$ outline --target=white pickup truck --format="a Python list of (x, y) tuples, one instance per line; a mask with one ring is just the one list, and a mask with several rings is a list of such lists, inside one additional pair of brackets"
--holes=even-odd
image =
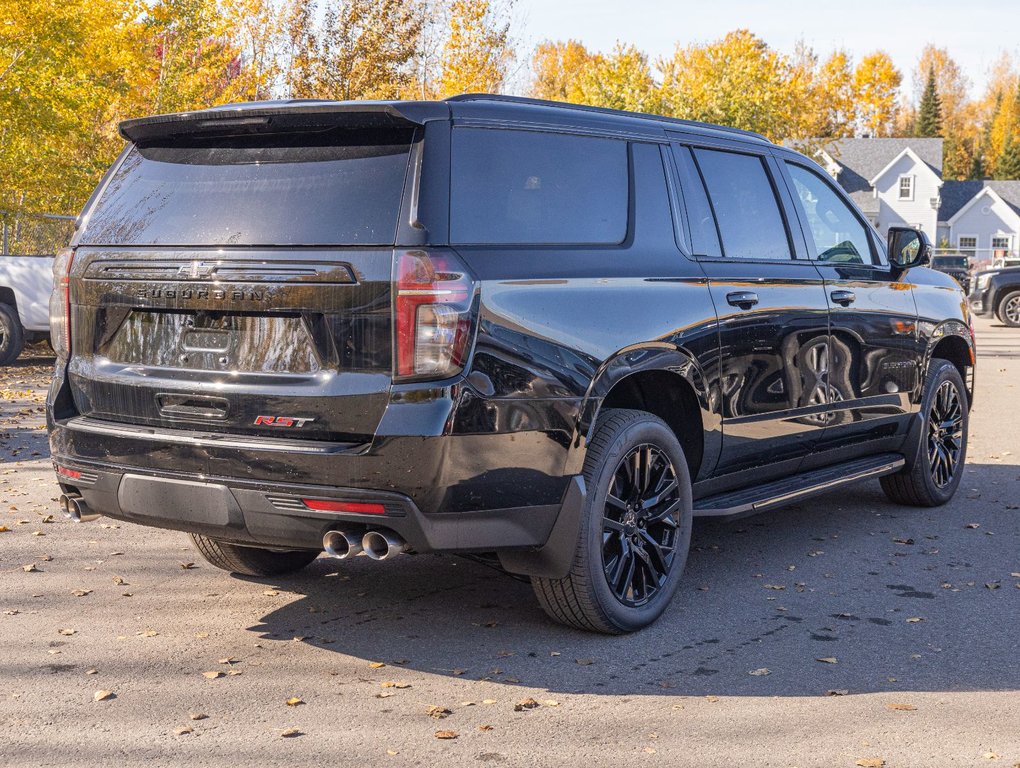
[(9, 365), (17, 359), (25, 343), (45, 338), (49, 332), (49, 300), (52, 287), (53, 255), (25, 256), (2, 255), (0, 259), (0, 365)]

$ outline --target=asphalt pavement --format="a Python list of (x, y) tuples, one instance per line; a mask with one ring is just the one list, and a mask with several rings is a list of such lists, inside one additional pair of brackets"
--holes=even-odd
[(892, 505), (872, 481), (753, 518), (727, 523), (699, 521), (682, 589), (662, 621), (637, 635), (609, 639), (552, 625), (536, 604), (529, 586), (474, 562), (454, 557), (404, 556), (385, 563), (320, 559), (298, 576), (261, 580), (233, 577), (203, 563), (184, 535), (107, 520), (75, 525), (60, 517), (42, 422), (43, 390), (53, 362), (35, 348), (0, 379), (0, 766), (246, 766), (362, 765), (655, 766), (1017, 766), (1020, 755), (1020, 331), (978, 321), (979, 362), (968, 466), (958, 496), (943, 509), (916, 509)]

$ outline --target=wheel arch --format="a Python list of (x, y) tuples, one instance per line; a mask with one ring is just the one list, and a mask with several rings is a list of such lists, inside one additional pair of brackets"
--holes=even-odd
[(692, 480), (714, 468), (721, 445), (721, 422), (712, 403), (711, 392), (704, 373), (692, 354), (682, 348), (666, 343), (633, 345), (618, 351), (601, 365), (588, 388), (579, 411), (568, 463), (568, 472), (578, 474), (583, 464), (586, 446), (599, 415), (604, 408), (627, 408), (646, 411), (663, 419), (677, 436), (687, 458)]
[(927, 379), (927, 374), (933, 360), (939, 359), (951, 362), (958, 370), (967, 390), (968, 404), (973, 400), (973, 370), (976, 360), (974, 340), (969, 327), (960, 321), (951, 320), (937, 326), (930, 338), (925, 360), (922, 380)]

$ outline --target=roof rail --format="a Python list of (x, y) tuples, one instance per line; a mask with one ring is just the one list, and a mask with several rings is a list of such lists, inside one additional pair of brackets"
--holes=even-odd
[(497, 94), (479, 93), (465, 93), (449, 97), (443, 101), (450, 102), (493, 101), (574, 110), (609, 115), (616, 115), (671, 123), (687, 127), (708, 129), (730, 133), (747, 138), (752, 138), (767, 143), (772, 143), (764, 136), (758, 133), (741, 129), (696, 121), (623, 110), (527, 97)]

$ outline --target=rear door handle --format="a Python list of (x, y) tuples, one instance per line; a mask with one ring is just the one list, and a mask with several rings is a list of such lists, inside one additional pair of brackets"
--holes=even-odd
[(759, 299), (757, 293), (746, 291), (732, 292), (727, 294), (727, 300), (730, 305), (744, 309), (749, 309), (758, 303)]
[(856, 297), (854, 292), (847, 290), (834, 290), (830, 293), (830, 297), (833, 302), (843, 306), (847, 306), (851, 304), (855, 301)]

